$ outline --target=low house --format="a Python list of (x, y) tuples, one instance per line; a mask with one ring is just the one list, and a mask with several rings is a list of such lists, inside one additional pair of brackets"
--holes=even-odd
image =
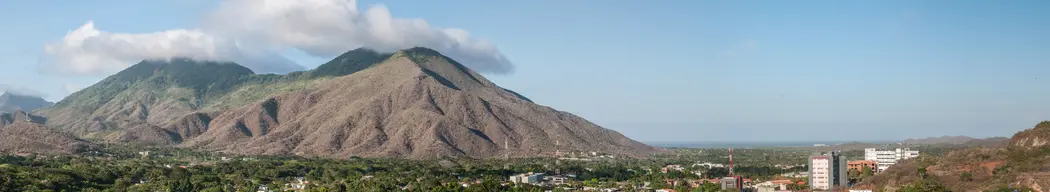
[(684, 167), (680, 166), (682, 165), (672, 164), (674, 165), (668, 165), (660, 169), (662, 173), (666, 173), (672, 170), (677, 171), (684, 171)]
[(543, 177), (544, 173), (536, 173), (530, 172), (526, 174), (511, 175), (508, 180), (514, 183), (527, 184), (536, 184), (543, 180), (544, 176)]
[(775, 180), (771, 181), (767, 181), (754, 185), (758, 192), (772, 192), (789, 191), (791, 190), (787, 187), (794, 182), (790, 180), (789, 180)]
[(291, 183), (285, 184), (286, 191), (287, 190), (305, 190), (307, 186), (310, 182), (304, 177), (297, 177), (294, 179), (296, 180)]
[(855, 161), (851, 161), (847, 162), (847, 168), (850, 170), (854, 170), (858, 172), (862, 171), (864, 167), (868, 167), (870, 170), (874, 171), (878, 170), (878, 165), (876, 161), (866, 160), (857, 160)]
[(568, 183), (570, 180), (570, 178), (566, 176), (558, 175), (554, 176), (548, 177), (548, 181), (549, 180), (551, 184), (556, 185), (563, 185), (568, 184)]

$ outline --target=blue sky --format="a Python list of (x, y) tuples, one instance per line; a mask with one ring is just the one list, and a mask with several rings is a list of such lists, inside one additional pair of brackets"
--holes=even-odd
[[(513, 72), (485, 75), (498, 84), (523, 94), (541, 104), (568, 111), (640, 141), (798, 141), (821, 140), (885, 140), (946, 135), (1007, 136), (1050, 118), (1050, 35), (1050, 1), (738, 1), (502, 1), (458, 0), (450, 1), (357, 1), (359, 10), (381, 3), (396, 18), (421, 18), (432, 26), (464, 29), (474, 38), (490, 41), (513, 65)], [(91, 19), (100, 30), (123, 33), (143, 33), (199, 27), (219, 2), (206, 0), (156, 1), (107, 0), (90, 2), (44, 0), (0, 2), (0, 23), (7, 27), (0, 31), (0, 84), (29, 88), (44, 93), (49, 100), (58, 100), (67, 95), (66, 86), (89, 86), (107, 74), (77, 75), (54, 73), (54, 65), (43, 65), (45, 45), (59, 40)], [(312, 68), (328, 59), (292, 49), (280, 53), (306, 68)]]

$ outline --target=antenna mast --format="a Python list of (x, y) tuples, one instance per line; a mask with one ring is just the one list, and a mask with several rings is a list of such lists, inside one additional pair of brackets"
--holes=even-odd
[(732, 148), (729, 148), (729, 176), (734, 176), (734, 172), (733, 170), (734, 168), (733, 163), (733, 159)]
[(508, 140), (504, 140), (505, 154), (505, 160), (509, 160), (509, 147)]
[[(560, 150), (560, 140), (556, 140), (556, 152), (555, 156), (556, 160), (556, 165), (560, 165), (560, 160), (562, 156)], [(560, 168), (556, 168), (555, 173), (559, 175), (560, 175)]]

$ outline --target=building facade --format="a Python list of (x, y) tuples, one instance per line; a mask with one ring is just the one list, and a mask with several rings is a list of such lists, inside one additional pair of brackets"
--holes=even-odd
[(857, 160), (855, 161), (849, 161), (847, 164), (847, 169), (852, 170), (854, 170), (858, 172), (862, 172), (864, 167), (868, 167), (873, 171), (877, 171), (878, 166), (876, 162), (871, 160)]
[(848, 180), (848, 176), (845, 158), (841, 157), (840, 152), (832, 152), (828, 153), (816, 154), (810, 156), (809, 183), (811, 189), (820, 190), (829, 190), (836, 186), (843, 186), (847, 184)]
[(740, 176), (729, 176), (731, 177), (726, 177), (722, 178), (719, 182), (722, 188), (722, 190), (737, 189), (739, 189), (737, 190), (743, 189), (743, 182)]
[(543, 173), (534, 173), (530, 172), (526, 174), (513, 175), (509, 177), (509, 180), (514, 183), (523, 184), (535, 184), (539, 183), (539, 181), (543, 180)]
[(875, 161), (877, 165), (877, 172), (881, 172), (893, 165), (898, 161), (903, 159), (907, 159), (914, 158), (919, 156), (919, 151), (915, 150), (911, 150), (908, 148), (897, 148), (893, 150), (879, 150), (875, 148), (865, 148), (865, 160)]

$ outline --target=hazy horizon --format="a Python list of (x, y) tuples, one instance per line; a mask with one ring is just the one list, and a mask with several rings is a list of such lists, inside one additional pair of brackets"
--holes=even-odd
[(954, 135), (977, 137), (1007, 137), (1050, 118), (1050, 39), (1049, 1), (883, 1), (861, 2), (821, 1), (784, 2), (714, 1), (619, 2), (591, 1), (530, 1), (526, 2), (365, 0), (359, 1), (325, 0), (279, 1), (281, 9), (266, 8), (265, 1), (238, 0), (76, 1), (36, 1), (0, 2), (0, 23), (11, 27), (0, 32), (0, 59), (0, 91), (31, 93), (54, 102), (146, 58), (181, 57), (234, 61), (261, 73), (282, 73), (313, 68), (346, 51), (363, 46), (387, 51), (416, 46), (431, 47), (483, 74), (492, 82), (521, 94), (542, 105), (572, 113), (640, 142), (711, 142), (886, 141)]

